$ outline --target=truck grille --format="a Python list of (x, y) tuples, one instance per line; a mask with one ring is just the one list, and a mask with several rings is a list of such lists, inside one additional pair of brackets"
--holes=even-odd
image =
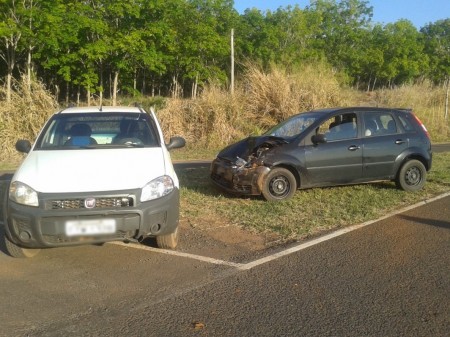
[[(123, 197), (105, 197), (95, 198), (95, 206), (90, 208), (96, 209), (103, 208), (111, 208), (134, 207), (134, 198), (131, 196), (125, 196)], [(79, 199), (51, 200), (46, 202), (46, 209), (60, 210), (61, 209), (86, 209), (85, 202), (86, 198), (81, 198)]]

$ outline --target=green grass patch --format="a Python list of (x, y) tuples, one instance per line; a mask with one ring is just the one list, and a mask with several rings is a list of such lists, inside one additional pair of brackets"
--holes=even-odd
[(181, 160), (185, 161), (190, 160), (213, 160), (217, 155), (222, 148), (206, 148), (199, 146), (195, 146), (188, 144), (186, 146), (180, 149), (176, 149), (171, 151), (170, 153), (172, 160), (177, 161)]
[(275, 233), (285, 240), (298, 240), (330, 230), (375, 219), (387, 213), (412, 204), (425, 200), (437, 195), (450, 191), (450, 153), (435, 153), (434, 158), (433, 169), (429, 172), (427, 182), (424, 189), (414, 194), (397, 189), (393, 182), (381, 182), (341, 187), (323, 188), (317, 188), (297, 191), (292, 199), (284, 202), (270, 203), (258, 197), (239, 197), (227, 194), (218, 189), (209, 180), (209, 168), (205, 166), (200, 168), (185, 170), (178, 170), (181, 186), (182, 218), (195, 226), (208, 226), (212, 223), (225, 225), (230, 224), (237, 225), (259, 233)]

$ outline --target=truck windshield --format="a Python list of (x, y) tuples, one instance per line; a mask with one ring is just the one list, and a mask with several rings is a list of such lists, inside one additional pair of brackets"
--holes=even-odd
[(82, 114), (61, 114), (53, 116), (44, 128), (36, 144), (36, 149), (89, 148), (103, 148), (123, 146), (144, 147), (152, 147), (159, 146), (160, 142), (156, 128), (150, 117), (144, 114), (122, 113), (108, 113), (88, 114), (84, 113)]

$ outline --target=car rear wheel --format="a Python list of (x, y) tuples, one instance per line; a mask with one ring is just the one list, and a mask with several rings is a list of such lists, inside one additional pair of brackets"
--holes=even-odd
[(178, 226), (175, 231), (172, 233), (165, 235), (161, 235), (156, 237), (156, 241), (158, 248), (165, 249), (174, 249), (177, 247), (179, 235), (178, 232)]
[(406, 191), (417, 191), (423, 188), (426, 181), (426, 169), (424, 165), (420, 161), (416, 160), (409, 160), (402, 166), (399, 172), (397, 177), (396, 182), (397, 187), (402, 189)]
[(40, 251), (40, 249), (33, 249), (23, 248), (15, 244), (8, 239), (5, 234), (4, 239), (5, 245), (7, 253), (11, 256), (17, 258), (30, 258), (36, 256)]
[(262, 193), (264, 198), (268, 201), (278, 201), (290, 199), (294, 194), (296, 190), (297, 186), (296, 180), (294, 176), (288, 169), (282, 168), (273, 168), (269, 173), (265, 179), (263, 184)]

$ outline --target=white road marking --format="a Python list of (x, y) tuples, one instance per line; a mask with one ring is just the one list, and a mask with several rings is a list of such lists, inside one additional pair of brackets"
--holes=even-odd
[(242, 264), (221, 260), (216, 259), (208, 257), (192, 254), (169, 250), (162, 249), (150, 247), (143, 245), (134, 243), (114, 242), (109, 242), (109, 244), (113, 244), (122, 246), (130, 248), (144, 250), (164, 254), (171, 255), (188, 258), (214, 264), (225, 265), (233, 267), (241, 268)]
[(132, 243), (114, 242), (109, 243), (119, 245), (126, 247), (137, 249), (145, 250), (157, 253), (170, 255), (192, 259), (213, 264), (230, 266), (242, 270), (249, 270), (253, 268), (291, 254), (313, 246), (353, 231), (373, 224), (391, 217), (408, 211), (446, 197), (450, 196), (450, 192), (438, 196), (403, 208), (399, 210), (391, 212), (380, 218), (355, 225), (346, 227), (335, 231), (331, 233), (303, 243), (279, 252), (248, 263), (236, 263), (208, 257), (169, 250), (165, 250)]

